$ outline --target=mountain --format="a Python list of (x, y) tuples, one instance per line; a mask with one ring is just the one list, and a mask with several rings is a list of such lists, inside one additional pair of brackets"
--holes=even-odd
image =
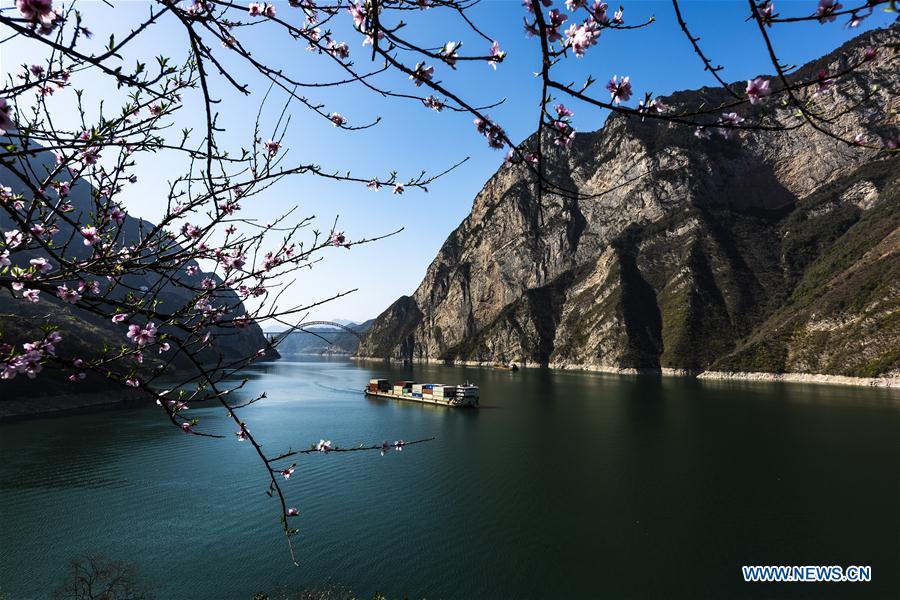
[[(317, 326), (289, 333), (278, 345), (278, 351), (284, 355), (292, 354), (311, 355), (352, 355), (357, 352), (360, 341), (359, 337), (340, 328), (324, 326)], [(360, 334), (366, 333), (375, 319), (371, 319), (362, 323), (343, 320), (335, 320), (334, 322), (347, 327)]]
[[(14, 298), (7, 289), (0, 289), (0, 334), (4, 343), (19, 344), (41, 337), (40, 327), (47, 322), (58, 323), (63, 340), (59, 347), (59, 353), (64, 356), (92, 356), (107, 343), (112, 349), (127, 342), (124, 326), (79, 310), (46, 292), (41, 294), (39, 302), (33, 303)], [(40, 395), (78, 394), (109, 389), (118, 385), (94, 374), (75, 384), (66, 380), (68, 373), (48, 367), (39, 376), (40, 385), (30, 381), (23, 374), (11, 380), (0, 380), (0, 394), (3, 400)], [(212, 364), (222, 357), (233, 360), (252, 355), (259, 349), (267, 346), (266, 339), (259, 325), (253, 324), (242, 330), (233, 328), (221, 329), (214, 348), (205, 350), (198, 355), (201, 360)], [(73, 223), (90, 223), (94, 189), (83, 180), (73, 185), (68, 198), (74, 209), (69, 215)], [(181, 307), (193, 297), (192, 291), (172, 283), (166, 283), (158, 296), (162, 309)], [(220, 277), (201, 270), (193, 275), (183, 274), (183, 279), (198, 285), (205, 276), (216, 280), (220, 300), (231, 306), (237, 305), (236, 315), (244, 312), (234, 291), (222, 285)], [(127, 215), (121, 230), (119, 242), (125, 245), (137, 241), (153, 224)], [(69, 246), (71, 254), (84, 258), (90, 250), (78, 241), (78, 235), (67, 222), (58, 221), (59, 231), (52, 238), (57, 245), (63, 245), (74, 232), (76, 241)], [(48, 151), (28, 159), (27, 170), (35, 179), (44, 177), (55, 159)], [(132, 289), (153, 288), (160, 276), (149, 273), (129, 273), (120, 279)], [(11, 187), (14, 193), (26, 193), (27, 188), (20, 179), (0, 163), (0, 185)], [(12, 254), (13, 264), (27, 264), (28, 259), (40, 256), (40, 252), (27, 251)], [(18, 228), (5, 211), (0, 211), (0, 231)], [(175, 368), (188, 369), (192, 366), (185, 360), (175, 360)], [(267, 358), (278, 358), (278, 353), (269, 348)], [(124, 292), (114, 291), (113, 297), (122, 297)]]
[[(612, 114), (599, 131), (578, 134), (569, 149), (549, 151), (544, 159), (549, 178), (581, 194), (537, 196), (533, 180), (522, 165), (502, 166), (475, 199), (470, 215), (449, 235), (415, 293), (398, 299), (374, 321), (358, 351), (360, 357), (422, 361), (516, 361), (527, 364), (615, 371), (648, 370), (804, 373), (875, 377), (900, 373), (900, 158), (845, 145), (808, 127), (782, 132), (745, 131), (731, 139), (714, 134), (710, 140), (697, 140), (691, 128)], [(872, 100), (838, 117), (831, 126), (851, 140), (860, 131), (885, 137), (898, 135), (895, 109), (900, 71), (886, 46), (899, 38), (897, 26), (865, 33), (830, 54), (793, 72), (792, 79), (813, 79), (821, 68), (835, 74), (870, 47), (879, 47), (879, 59), (817, 97), (814, 106), (852, 106), (877, 83)], [(669, 110), (726, 103), (730, 98), (721, 87), (675, 93), (662, 100)], [(768, 105), (743, 107), (737, 112), (788, 120), (794, 112), (772, 100)]]

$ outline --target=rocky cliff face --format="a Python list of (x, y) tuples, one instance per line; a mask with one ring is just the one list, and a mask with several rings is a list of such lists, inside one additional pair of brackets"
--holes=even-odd
[[(697, 140), (689, 128), (613, 115), (599, 132), (579, 134), (570, 148), (546, 157), (549, 178), (581, 193), (573, 198), (543, 193), (541, 198), (523, 166), (503, 166), (475, 198), (471, 214), (450, 234), (414, 295), (399, 299), (376, 320), (359, 348), (359, 356), (408, 360), (507, 361), (565, 367), (803, 372), (879, 377), (900, 368), (900, 160), (842, 144), (807, 127), (787, 132), (745, 132), (736, 139)], [(851, 138), (860, 130), (883, 136), (897, 135), (898, 62), (883, 49), (879, 60), (814, 100), (823, 109), (857, 104), (874, 80), (879, 86), (870, 101), (836, 120), (835, 129)], [(898, 41), (897, 27), (866, 33), (833, 53), (798, 70), (792, 77), (808, 79), (823, 68), (833, 73), (861, 55), (864, 48)], [(728, 100), (723, 89), (678, 92), (663, 100), (668, 107), (716, 105)], [(790, 122), (793, 112), (775, 104), (742, 110), (765, 111), (766, 118)]]

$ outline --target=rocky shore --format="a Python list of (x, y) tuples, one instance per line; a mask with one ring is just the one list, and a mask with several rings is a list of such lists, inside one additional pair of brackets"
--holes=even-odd
[[(550, 363), (546, 368), (557, 370), (566, 370), (628, 375), (656, 375), (682, 377), (693, 377), (703, 380), (734, 380), (760, 382), (781, 382), (889, 388), (900, 389), (900, 376), (878, 377), (855, 377), (810, 373), (782, 373), (703, 371), (689, 369), (667, 368), (621, 368), (588, 364)], [(416, 364), (437, 364), (488, 367), (493, 366), (492, 362), (466, 360), (447, 361), (438, 359), (413, 360)], [(352, 359), (363, 362), (402, 362), (395, 359), (356, 356)], [(521, 368), (543, 368), (540, 364), (516, 363)]]

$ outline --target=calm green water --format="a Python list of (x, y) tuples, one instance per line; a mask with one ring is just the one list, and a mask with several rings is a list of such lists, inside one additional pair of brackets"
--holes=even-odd
[[(436, 441), (389, 454), (315, 455), (304, 458), (286, 488), (301, 512), (300, 569), (291, 566), (272, 501), (251, 448), (234, 440), (207, 440), (181, 434), (150, 408), (3, 426), (0, 430), (0, 589), (12, 599), (48, 597), (70, 559), (87, 551), (134, 560), (164, 599), (243, 599), (278, 584), (300, 587), (337, 582), (365, 595), (377, 591), (434, 599), (513, 598), (900, 598), (900, 395), (896, 392), (824, 386), (701, 383), (683, 378), (627, 377), (532, 370), (516, 373), (470, 368), (420, 367), (404, 371), (337, 361), (291, 362), (286, 360), (254, 370), (247, 394), (267, 389), (270, 399), (245, 411), (247, 422), (272, 451), (329, 438), (339, 444), (436, 436)], [(468, 411), (365, 398), (357, 390), (376, 375), (453, 383), (467, 378), (482, 385), (482, 410)], [(872, 565), (874, 582), (868, 584), (744, 585), (739, 572), (742, 564)], [(230, 434), (234, 428), (216, 408), (196, 406), (190, 410), (207, 428)]]

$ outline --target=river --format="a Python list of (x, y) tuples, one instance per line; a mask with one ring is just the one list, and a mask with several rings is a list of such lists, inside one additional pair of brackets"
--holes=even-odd
[[(278, 521), (277, 502), (266, 495), (266, 478), (250, 446), (235, 439), (233, 425), (218, 408), (196, 404), (189, 409), (200, 430), (228, 434), (227, 440), (203, 439), (181, 433), (150, 408), (18, 423), (0, 427), (0, 589), (10, 599), (45, 598), (58, 585), (71, 558), (90, 553), (134, 561), (161, 599), (246, 599), (280, 585), (295, 589), (335, 584), (352, 589), (364, 600), (378, 590), (392, 597), (443, 599), (512, 598), (617, 598), (900, 597), (900, 391), (781, 383), (702, 382), (687, 378), (528, 370), (516, 373), (470, 367), (417, 366), (407, 370), (377, 364), (295, 357), (249, 370), (243, 397), (266, 391), (268, 398), (241, 413), (271, 453), (327, 439), (341, 445), (433, 437), (433, 441), (380, 457), (378, 452), (305, 456), (284, 489), (298, 510), (300, 568), (292, 567)], [(371, 376), (455, 383), (468, 379), (481, 386), (482, 409), (465, 410), (365, 398), (360, 391)], [(872, 583), (749, 585), (741, 580), (741, 565), (871, 565)]]

